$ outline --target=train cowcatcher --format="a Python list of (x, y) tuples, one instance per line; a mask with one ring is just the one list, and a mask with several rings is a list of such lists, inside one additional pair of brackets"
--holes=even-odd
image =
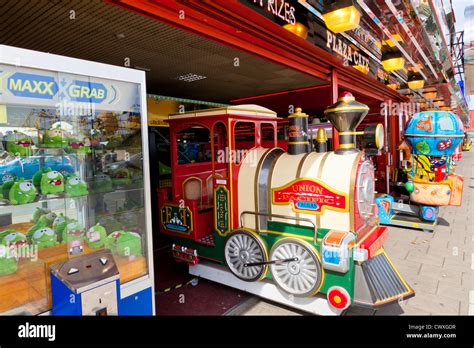
[(368, 112), (368, 107), (356, 101), (350, 93), (345, 93), (336, 103), (325, 110), (325, 115), (338, 131), (340, 147), (335, 151), (325, 152), (310, 151), (307, 135), (308, 116), (299, 108), (289, 116), (289, 140), (287, 153), (277, 146), (277, 114), (269, 109), (254, 105), (241, 105), (169, 115), (172, 175), (172, 188), (158, 189), (160, 232), (169, 236), (172, 241), (172, 253), (176, 260), (190, 264), (190, 273), (250, 292), (265, 298), (317, 314), (341, 314), (352, 305), (376, 308), (414, 296), (414, 291), (399, 273), (383, 248), (383, 244), (388, 235), (388, 227), (379, 225), (375, 200), (373, 156), (383, 147), (383, 126), (369, 126), (364, 132), (365, 148), (359, 151), (355, 145), (356, 128)]

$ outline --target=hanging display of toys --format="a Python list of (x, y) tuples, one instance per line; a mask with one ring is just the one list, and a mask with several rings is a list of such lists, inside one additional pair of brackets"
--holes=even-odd
[(32, 149), (32, 145), (34, 145), (32, 138), (26, 134), (19, 132), (15, 131), (9, 134), (4, 137), (4, 141), (6, 142), (6, 150), (14, 156), (19, 156), (24, 157), (31, 156), (33, 152)]
[(437, 222), (438, 206), (459, 206), (461, 203), (463, 187), (463, 177), (454, 173), (452, 156), (464, 137), (464, 131), (462, 123), (455, 114), (445, 111), (426, 111), (415, 114), (406, 125), (405, 134), (405, 140), (411, 151), (409, 165), (402, 169), (408, 174), (404, 186), (410, 197), (410, 205), (402, 202), (394, 203), (394, 199), (388, 195), (377, 196), (376, 203), (379, 208), (378, 214), (383, 224), (417, 228), (432, 231)]

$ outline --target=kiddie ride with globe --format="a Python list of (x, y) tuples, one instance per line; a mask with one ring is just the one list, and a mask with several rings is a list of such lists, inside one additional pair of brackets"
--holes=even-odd
[(450, 112), (442, 111), (427, 111), (415, 114), (408, 123), (405, 130), (405, 141), (408, 145), (411, 153), (406, 153), (406, 166), (402, 169), (406, 174), (407, 179), (404, 186), (409, 195), (409, 203), (404, 203), (402, 199), (397, 202), (393, 196), (385, 194), (376, 198), (376, 202), (381, 224), (413, 228), (429, 231), (433, 231), (437, 224), (438, 216), (438, 210), (440, 206), (460, 206), (462, 201), (463, 177), (455, 174), (452, 156), (455, 150), (464, 138), (464, 132), (462, 123), (456, 115)]
[(348, 92), (334, 105), (325, 110), (326, 116), (339, 132), (340, 148), (334, 152), (310, 152), (307, 134), (308, 116), (299, 109), (289, 117), (289, 147), (287, 152), (276, 146), (277, 114), (268, 109), (253, 105), (241, 105), (169, 116), (172, 172), (172, 189), (159, 189), (160, 231), (173, 239), (172, 253), (176, 260), (188, 263), (191, 274), (249, 292), (258, 296), (315, 314), (330, 315), (342, 314), (351, 304), (375, 308), (413, 296), (414, 292), (398, 272), (384, 250), (383, 245), (388, 233), (387, 227), (379, 226), (375, 203), (374, 170), (371, 155), (376, 155), (383, 145), (383, 126), (370, 126), (364, 130), (365, 150), (359, 151), (355, 146), (356, 128), (368, 112), (368, 106), (357, 102)]

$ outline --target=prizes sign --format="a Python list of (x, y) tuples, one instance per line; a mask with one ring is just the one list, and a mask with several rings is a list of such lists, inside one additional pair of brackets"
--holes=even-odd
[(280, 205), (292, 205), (293, 211), (314, 214), (321, 214), (327, 209), (345, 212), (349, 210), (349, 206), (348, 195), (332, 188), (324, 183), (317, 180), (305, 178), (295, 180), (284, 186), (272, 189), (272, 198), (273, 204)]

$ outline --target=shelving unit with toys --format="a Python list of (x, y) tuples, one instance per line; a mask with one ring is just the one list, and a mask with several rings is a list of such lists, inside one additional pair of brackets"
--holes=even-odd
[[(145, 89), (144, 74), (138, 71), (4, 46), (0, 46), (0, 66), (3, 76), (0, 83), (0, 313), (23, 314), (39, 314), (51, 310), (50, 266), (72, 258), (79, 257), (105, 249), (111, 250), (120, 273), (121, 295), (118, 314), (154, 314), (151, 230), (148, 163), (144, 163), (142, 154), (147, 146)], [(139, 298), (146, 302), (134, 307), (129, 298)], [(142, 312), (134, 312), (134, 308), (140, 308)], [(22, 65), (14, 64), (21, 58)], [(134, 296), (139, 293), (147, 296)]]

